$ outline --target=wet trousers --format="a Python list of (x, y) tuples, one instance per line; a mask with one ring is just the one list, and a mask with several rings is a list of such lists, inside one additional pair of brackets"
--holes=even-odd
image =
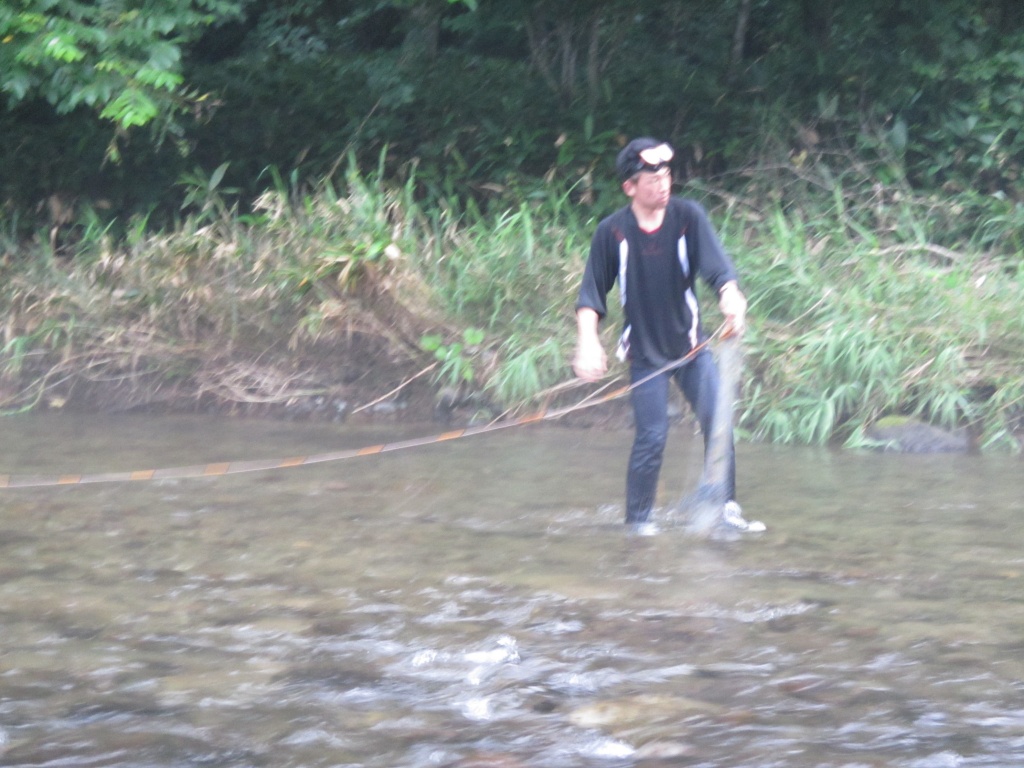
[[(659, 374), (633, 389), (631, 394), (635, 426), (635, 435), (628, 466), (625, 522), (638, 523), (647, 521), (655, 501), (659, 476), (669, 428), (668, 407), (669, 381), (674, 380), (693, 409), (699, 423), (704, 442), (704, 451), (706, 455), (713, 424), (715, 405), (719, 389), (719, 374), (713, 356), (707, 348), (679, 368)], [(735, 496), (735, 451), (730, 429), (727, 450), (727, 499), (732, 500)], [(631, 383), (637, 383), (657, 369), (633, 363), (631, 367)]]

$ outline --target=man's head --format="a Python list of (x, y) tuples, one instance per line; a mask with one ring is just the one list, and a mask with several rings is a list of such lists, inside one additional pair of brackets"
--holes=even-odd
[(670, 163), (674, 155), (674, 151), (669, 144), (650, 137), (642, 137), (631, 140), (619, 153), (616, 160), (616, 167), (621, 181), (625, 182), (632, 179), (641, 172), (656, 172), (666, 168), (670, 168)]
[(623, 191), (631, 200), (631, 205), (638, 216), (663, 210), (668, 204), (671, 192), (672, 176), (670, 163), (674, 154), (670, 145), (652, 138), (645, 137), (632, 140), (617, 156), (616, 166), (622, 182)]

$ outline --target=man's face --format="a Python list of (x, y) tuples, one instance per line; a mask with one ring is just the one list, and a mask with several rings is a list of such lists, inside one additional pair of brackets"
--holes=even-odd
[(667, 166), (655, 171), (642, 171), (623, 183), (623, 189), (626, 195), (630, 197), (635, 205), (645, 209), (652, 210), (663, 209), (667, 206), (671, 192), (672, 172)]

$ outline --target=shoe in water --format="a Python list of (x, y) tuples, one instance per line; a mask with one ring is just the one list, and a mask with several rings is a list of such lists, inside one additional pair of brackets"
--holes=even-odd
[(729, 501), (723, 506), (722, 513), (722, 522), (727, 528), (742, 532), (763, 532), (767, 529), (765, 525), (762, 521), (748, 521), (743, 517), (740, 505), (734, 501)]
[(637, 523), (627, 523), (629, 534), (633, 536), (641, 536), (646, 537), (651, 536), (655, 536), (661, 533), (661, 528), (656, 522), (639, 522)]

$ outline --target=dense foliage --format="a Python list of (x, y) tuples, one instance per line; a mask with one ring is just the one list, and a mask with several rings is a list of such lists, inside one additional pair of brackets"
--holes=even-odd
[[(64, 363), (93, 344), (80, 328), (127, 327), (139, 317), (164, 318), (157, 295), (119, 280), (104, 320), (84, 320), (103, 305), (92, 288), (128, 268), (173, 281), (185, 273), (248, 284), (276, 305), (235, 305), (236, 288), (216, 296), (232, 307), (227, 318), (201, 302), (199, 288), (177, 299), (195, 312), (169, 359), (188, 360), (202, 329), (237, 340), (273, 332), (298, 341), (339, 323), (360, 279), (370, 297), (393, 296), (396, 318), (416, 304), (423, 316), (396, 335), (376, 325), (415, 360), (421, 331), (446, 372), (475, 377), (505, 402), (522, 402), (563, 375), (572, 330), (566, 316), (592, 221), (622, 201), (610, 168), (615, 150), (628, 135), (651, 132), (675, 143), (684, 190), (706, 201), (742, 265), (754, 314), (745, 423), (751, 432), (774, 440), (859, 440), (869, 420), (886, 413), (912, 413), (949, 426), (971, 424), (990, 444), (1007, 441), (1021, 419), (1020, 257), (1024, 249), (1024, 5), (1017, 0), (685, 0), (177, 0), (173, 3), (16, 0), (0, 7), (0, 88), (9, 100), (0, 115), (0, 247), (4, 248), (7, 376), (22, 377), (37, 358), (61, 350), (39, 392), (73, 371)], [(391, 212), (368, 229), (334, 218), (370, 198)], [(69, 306), (68, 285), (89, 300)], [(397, 189), (401, 202), (367, 195)], [(283, 258), (288, 249), (305, 254), (300, 265)], [(382, 258), (395, 282), (380, 283)], [(264, 326), (237, 321), (251, 310)]]
[[(181, 202), (180, 176), (198, 167), (208, 174), (227, 161), (226, 181), (248, 203), (266, 186), (268, 166), (314, 181), (334, 173), (349, 149), (373, 162), (383, 145), (390, 146), (394, 172), (415, 158), (421, 179), (444, 191), (520, 184), (553, 173), (589, 184), (606, 176), (609, 152), (623, 135), (648, 132), (667, 137), (685, 152), (687, 172), (703, 175), (743, 170), (783, 146), (797, 158), (843, 151), (871, 163), (878, 183), (906, 177), (917, 189), (977, 190), (1018, 200), (1024, 144), (1024, 6), (1016, 0), (938, 0), (924, 5), (906, 0), (731, 0), (575, 0), (483, 0), (473, 3), (432, 0), (182, 0), (154, 3), (17, 0), (0, 8), (0, 87), (10, 100), (0, 119), (3, 135), (1, 200), (21, 212), (52, 196), (126, 212), (173, 211)], [(113, 138), (124, 160), (103, 164)], [(179, 141), (175, 148), (159, 142), (169, 128)], [(148, 122), (156, 133), (127, 129)]]

